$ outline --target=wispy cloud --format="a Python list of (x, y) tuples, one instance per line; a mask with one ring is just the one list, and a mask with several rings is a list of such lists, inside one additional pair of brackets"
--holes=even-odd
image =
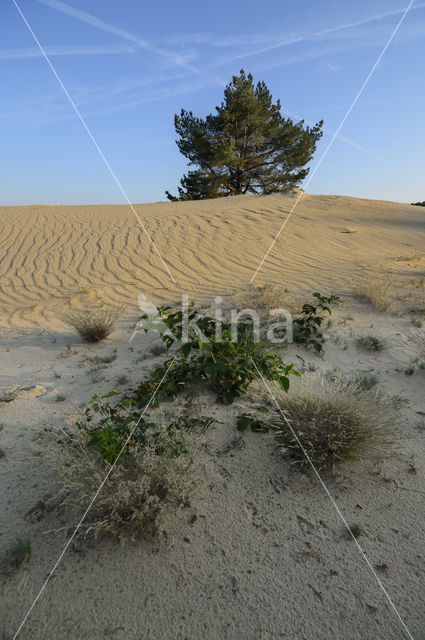
[[(49, 57), (62, 56), (77, 56), (98, 55), (123, 54), (132, 53), (135, 49), (127, 45), (108, 45), (104, 46), (93, 46), (45, 47), (45, 51)], [(30, 48), (10, 49), (0, 50), (0, 60), (12, 60), (36, 58), (44, 56), (38, 47), (31, 47)]]
[(191, 66), (184, 55), (153, 45), (145, 39), (120, 28), (110, 24), (80, 9), (71, 6), (59, 0), (38, 0), (38, 2), (100, 30), (104, 32), (110, 33), (131, 43), (155, 55), (166, 59), (173, 64), (188, 69), (194, 73), (199, 71)]
[[(240, 47), (246, 45), (259, 45), (254, 49), (236, 52), (234, 54), (219, 58), (212, 63), (212, 68), (272, 52), (282, 48), (302, 44), (318, 44), (322, 46), (324, 42), (339, 39), (355, 39), (367, 41), (354, 45), (360, 47), (369, 46), (374, 42), (373, 38), (386, 37), (388, 33), (387, 25), (378, 25), (387, 19), (399, 16), (404, 13), (405, 7), (384, 12), (353, 21), (339, 24), (308, 33), (302, 33), (298, 35), (277, 35), (272, 33), (240, 34), (221, 36), (209, 33), (175, 34), (167, 37), (166, 42), (171, 45), (197, 45), (214, 47), (220, 49)], [(404, 28), (404, 40), (414, 38), (423, 37), (424, 33), (423, 25), (410, 24), (408, 29)], [(320, 51), (313, 55), (305, 49), (304, 54), (298, 54), (294, 61), (320, 56)], [(420, 2), (412, 5), (411, 12), (425, 8), (425, 2)], [(359, 28), (363, 27), (371, 27), (375, 25), (374, 33)], [(354, 46), (346, 43), (345, 50), (350, 50)]]
[[(388, 18), (396, 17), (404, 13), (405, 7), (370, 16), (354, 21), (340, 24), (321, 29), (312, 33), (303, 33), (295, 36), (281, 35), (272, 32), (228, 35), (223, 36), (208, 32), (178, 33), (167, 36), (166, 41), (168, 45), (181, 46), (193, 44), (209, 46), (220, 48), (230, 48), (238, 46), (267, 44), (267, 46), (240, 54), (240, 57), (253, 56), (286, 46), (318, 39), (325, 39), (330, 36), (335, 37), (341, 32), (349, 31), (359, 27), (382, 21)], [(425, 2), (414, 3), (410, 11), (412, 12), (416, 10), (425, 8)], [(230, 60), (240, 59), (235, 57)], [(347, 36), (346, 32), (343, 37)]]

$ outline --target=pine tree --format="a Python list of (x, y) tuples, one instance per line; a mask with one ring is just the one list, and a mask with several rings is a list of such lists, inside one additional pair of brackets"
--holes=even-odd
[(177, 198), (166, 191), (167, 196), (171, 201), (213, 198), (247, 193), (266, 194), (290, 189), (298, 185), (308, 174), (307, 163), (312, 159), (318, 140), (322, 137), (322, 120), (312, 127), (304, 126), (303, 120), (297, 123), (281, 115), (281, 105), (279, 100), (273, 105), (272, 96), (264, 82), (259, 82), (254, 88), (253, 77), (242, 69), (225, 88), (223, 101), (214, 114), (207, 115), (205, 119), (195, 117), (191, 111), (182, 110), (180, 115), (175, 114), (175, 129), (179, 138), (176, 142), (180, 151), (196, 169), (188, 171), (181, 180)]

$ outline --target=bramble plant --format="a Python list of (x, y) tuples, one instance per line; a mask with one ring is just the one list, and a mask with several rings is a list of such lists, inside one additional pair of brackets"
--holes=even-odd
[(294, 342), (300, 344), (313, 347), (317, 353), (322, 353), (324, 338), (320, 328), (324, 318), (322, 314), (327, 313), (331, 315), (330, 305), (334, 303), (340, 302), (340, 296), (333, 295), (326, 297), (317, 292), (312, 295), (319, 301), (317, 305), (306, 303), (303, 305), (300, 316), (293, 321), (293, 332)]
[(289, 389), (289, 375), (299, 375), (292, 364), (286, 365), (277, 354), (267, 351), (264, 344), (256, 341), (252, 324), (248, 322), (241, 322), (238, 327), (237, 341), (230, 323), (222, 322), (212, 317), (204, 315), (200, 317), (197, 311), (192, 307), (187, 310), (188, 330), (185, 336), (183, 332), (183, 311), (175, 311), (170, 307), (160, 307), (159, 312), (163, 322), (168, 330), (162, 334), (162, 340), (169, 349), (175, 342), (182, 342), (174, 359), (167, 360), (162, 366), (155, 369), (150, 379), (139, 386), (138, 399), (147, 401), (168, 370), (167, 377), (159, 391), (160, 396), (174, 397), (194, 378), (206, 380), (211, 389), (217, 393), (217, 400), (225, 404), (231, 404), (235, 398), (244, 393), (252, 380), (260, 375), (277, 382), (284, 391)]

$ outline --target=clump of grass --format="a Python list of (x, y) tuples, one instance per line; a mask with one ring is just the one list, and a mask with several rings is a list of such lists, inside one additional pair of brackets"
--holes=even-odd
[(158, 356), (166, 352), (167, 351), (167, 347), (165, 345), (161, 344), (156, 344), (158, 345), (153, 345), (150, 350), (150, 353), (155, 356)]
[(112, 354), (106, 356), (100, 357), (95, 361), (99, 363), (102, 364), (109, 364), (116, 360), (117, 359), (117, 355), (116, 353), (112, 353)]
[(62, 402), (66, 400), (66, 396), (62, 394), (57, 394), (55, 398), (55, 402)]
[(416, 263), (420, 262), (424, 254), (418, 251), (415, 251), (414, 253), (407, 255), (402, 255), (394, 258), (394, 261), (399, 262), (404, 262), (416, 264)]
[[(381, 459), (391, 454), (400, 437), (400, 419), (396, 412), (398, 404), (391, 399), (386, 397), (374, 387), (367, 391), (362, 391), (358, 384), (345, 382), (341, 379), (332, 381), (314, 374), (306, 377), (286, 394), (280, 394), (280, 405), (287, 416), (305, 451), (316, 468), (334, 471), (341, 463), (351, 460)], [(290, 454), (294, 461), (304, 466), (309, 464), (297, 440), (281, 414), (274, 411), (272, 422), (277, 432), (277, 437), (283, 452)]]
[(12, 543), (10, 545), (2, 555), (0, 562), (0, 574), (6, 576), (11, 575), (17, 571), (31, 555), (31, 543), (28, 537), (23, 538), (18, 538)]
[(366, 336), (362, 336), (358, 338), (358, 344), (366, 349), (370, 351), (375, 351), (379, 352), (387, 349), (389, 345), (387, 339), (377, 337), (377, 336), (368, 335)]
[(356, 524), (352, 524), (349, 528), (352, 535), (353, 536), (349, 535), (350, 539), (352, 539), (352, 536), (356, 539), (363, 535), (363, 529), (360, 525)]
[(4, 449), (0, 447), (0, 458), (2, 458), (6, 456), (5, 450)]
[(109, 336), (112, 331), (114, 323), (126, 308), (122, 306), (116, 306), (103, 309), (99, 308), (89, 309), (81, 309), (71, 310), (58, 314), (60, 319), (67, 324), (73, 327), (84, 340), (91, 343), (98, 342)]
[(128, 383), (129, 381), (129, 380), (128, 376), (124, 375), (122, 375), (117, 378), (117, 384), (120, 385), (124, 385)]
[(412, 365), (408, 367), (407, 367), (404, 372), (406, 376), (410, 376), (409, 377), (413, 375), (415, 371), (415, 367)]
[(294, 293), (285, 286), (268, 283), (262, 286), (250, 285), (233, 293), (231, 297), (232, 302), (238, 309), (249, 308), (259, 312), (263, 312), (282, 307), (292, 312), (296, 312), (300, 306), (299, 302)]
[(417, 351), (419, 358), (425, 360), (425, 333), (423, 332), (416, 331), (408, 334), (408, 338), (415, 347)]
[(354, 382), (361, 390), (366, 391), (370, 390), (378, 384), (378, 377), (374, 374), (369, 374), (359, 374), (355, 377)]
[(381, 311), (388, 311), (396, 299), (395, 286), (394, 281), (389, 278), (381, 276), (373, 276), (366, 279), (360, 283), (359, 292), (364, 299)]

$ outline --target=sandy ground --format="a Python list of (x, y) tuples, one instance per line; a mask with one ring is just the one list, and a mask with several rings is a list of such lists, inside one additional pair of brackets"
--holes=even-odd
[[(0, 552), (19, 536), (29, 535), (33, 544), (30, 560), (13, 576), (0, 579), (0, 639), (11, 640), (68, 539), (66, 531), (51, 532), (79, 521), (58, 510), (29, 512), (43, 496), (50, 495), (53, 503), (59, 485), (48, 465), (33, 453), (43, 428), (59, 429), (96, 391), (109, 391), (123, 374), (136, 383), (159, 360), (148, 355), (156, 337), (139, 335), (129, 344), (137, 313), (138, 292), (158, 301), (175, 300), (180, 292), (223, 293), (246, 284), (293, 203), (293, 196), (239, 197), (209, 202), (145, 205), (136, 207), (178, 283), (174, 287), (127, 208), (116, 206), (80, 207), (25, 207), (0, 209), (2, 232), (0, 240), (0, 394), (19, 386), (24, 389), (10, 402), (0, 402), (0, 446), (6, 454), (0, 461)], [(206, 482), (189, 507), (166, 523), (167, 540), (121, 545), (106, 541), (70, 547), (18, 636), (27, 639), (232, 639), (392, 639), (409, 637), (317, 479), (311, 474), (301, 474), (284, 461), (269, 435), (236, 432), (233, 409), (219, 407), (201, 394), (195, 405), (220, 420), (211, 433), (205, 464)], [(339, 197), (306, 196), (301, 201), (257, 281), (285, 283), (296, 291), (331, 290), (344, 296), (327, 333), (326, 354), (323, 359), (293, 344), (285, 353), (285, 360), (295, 362), (299, 369), (342, 370), (347, 376), (374, 371), (387, 394), (401, 394), (409, 401), (403, 411), (405, 435), (399, 455), (377, 470), (363, 464), (352, 465), (326, 484), (348, 522), (364, 528), (359, 542), (415, 640), (425, 638), (424, 473), (425, 447), (424, 370), (414, 364), (415, 352), (406, 337), (418, 315), (403, 311), (380, 313), (353, 295), (357, 280), (378, 262), (389, 258), (401, 279), (424, 277), (423, 259), (396, 261), (398, 257), (425, 250), (425, 214), (420, 207)], [(56, 319), (56, 310), (98, 301), (128, 303), (128, 311), (106, 343), (88, 346)], [(358, 348), (357, 336), (372, 334), (388, 338), (389, 348), (379, 354)], [(89, 358), (115, 353), (116, 359), (91, 376)], [(413, 376), (404, 373), (414, 363)]]

